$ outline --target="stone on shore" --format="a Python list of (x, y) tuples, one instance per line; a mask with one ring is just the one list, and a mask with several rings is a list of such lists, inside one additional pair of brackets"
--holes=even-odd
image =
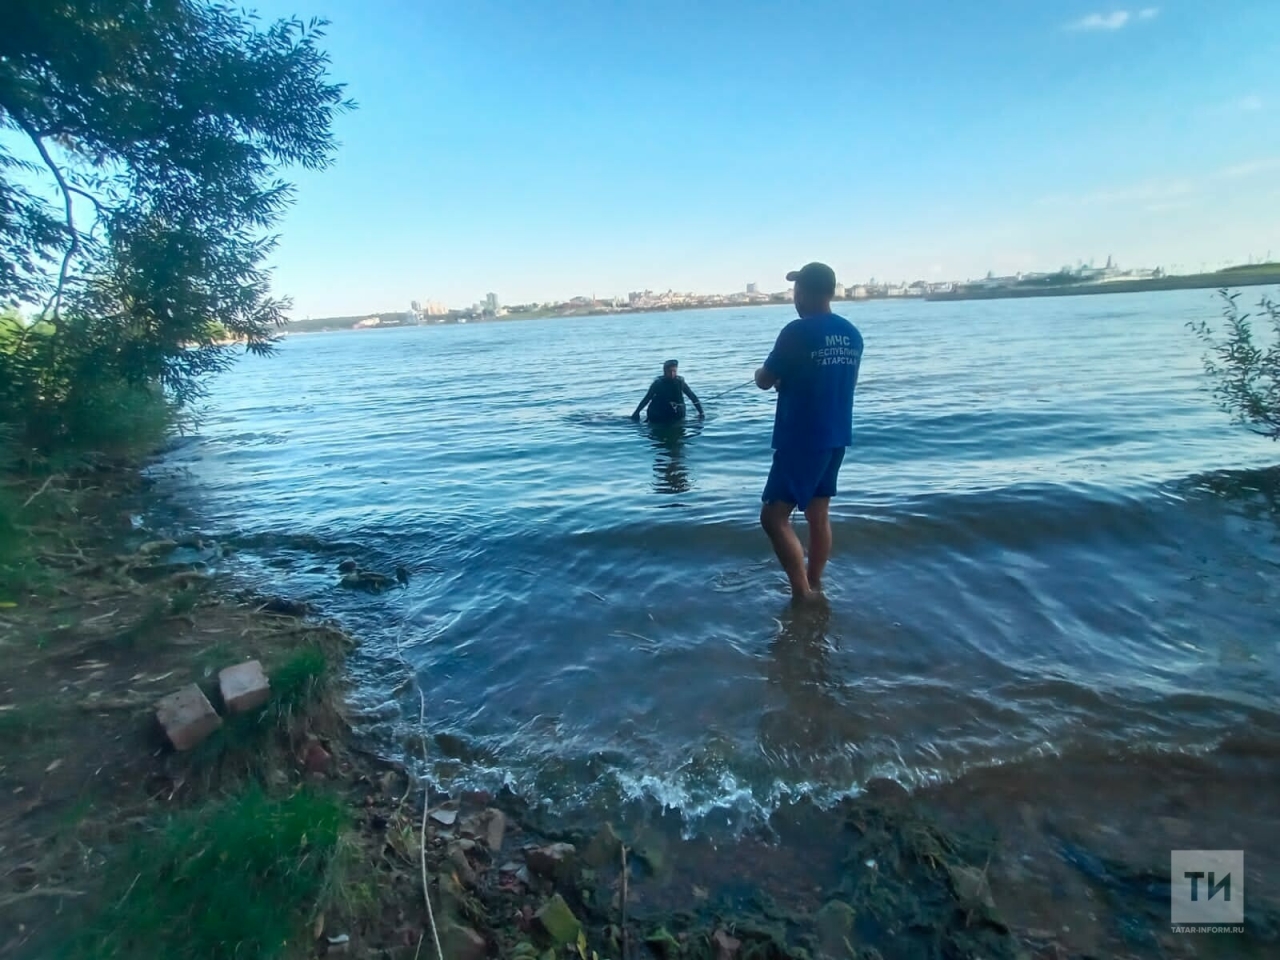
[(303, 753), (303, 765), (308, 773), (316, 775), (325, 775), (329, 772), (332, 762), (332, 756), (317, 739), (311, 739), (306, 743)]
[(466, 850), (461, 844), (468, 841), (456, 841), (448, 847), (448, 857), (463, 885), (469, 888), (473, 888), (477, 885), (478, 877), (466, 854)]
[(441, 932), (441, 948), (447, 960), (481, 960), (487, 955), (487, 945), (484, 937), (472, 928), (449, 922)]
[(245, 713), (263, 706), (270, 699), (270, 684), (259, 660), (251, 660), (223, 669), (219, 674), (219, 684), (223, 702), (231, 713)]
[(491, 851), (496, 853), (501, 847), (505, 836), (506, 826), (506, 818), (502, 811), (495, 809), (490, 809), (485, 812), (487, 819), (484, 840)]
[(666, 848), (665, 841), (659, 836), (652, 834), (642, 840), (637, 840), (631, 851), (648, 869), (653, 876), (657, 877), (662, 875), (666, 866)]
[(155, 540), (144, 543), (138, 548), (137, 553), (143, 556), (153, 556), (172, 552), (178, 548), (177, 542), (170, 540)]
[(588, 845), (583, 855), (583, 860), (590, 866), (597, 869), (621, 863), (621, 855), (622, 843), (611, 824), (605, 822)]
[(496, 852), (501, 848), (506, 829), (506, 816), (496, 808), (487, 809), (471, 814), (463, 818), (460, 825), (461, 835), (484, 842), (490, 851)]
[(161, 699), (156, 705), (156, 717), (170, 742), (177, 751), (185, 751), (196, 747), (221, 726), (222, 721), (199, 686), (192, 684)]
[(537, 912), (536, 918), (553, 942), (559, 946), (575, 942), (582, 929), (581, 923), (573, 913), (561, 895), (557, 893)]
[(555, 843), (544, 847), (531, 848), (525, 851), (525, 860), (532, 874), (549, 879), (564, 879), (572, 869), (576, 848), (570, 843)]
[(947, 869), (950, 877), (952, 886), (961, 904), (968, 909), (980, 904), (988, 908), (994, 908), (994, 901), (985, 872), (973, 867), (948, 865)]
[(436, 824), (446, 827), (452, 827), (458, 818), (458, 812), (456, 808), (443, 807), (432, 810), (429, 815), (431, 821)]
[(846, 903), (835, 899), (825, 904), (817, 913), (815, 919), (815, 927), (819, 942), (819, 952), (826, 957), (843, 958), (848, 955), (848, 938), (852, 933), (856, 915), (854, 909)]
[(716, 960), (735, 960), (741, 947), (741, 941), (733, 937), (723, 928), (718, 928), (712, 936), (712, 943), (716, 951)]

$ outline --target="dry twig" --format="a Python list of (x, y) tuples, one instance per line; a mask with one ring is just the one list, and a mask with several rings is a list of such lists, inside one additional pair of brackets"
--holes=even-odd
[(23, 504), (24, 509), (29, 506), (37, 498), (48, 488), (53, 479), (53, 475), (50, 475), (36, 492), (31, 495)]
[(64, 887), (38, 887), (29, 890), (0, 897), (0, 909), (28, 899), (45, 896), (55, 897), (60, 896), (75, 897), (84, 896), (84, 892)]

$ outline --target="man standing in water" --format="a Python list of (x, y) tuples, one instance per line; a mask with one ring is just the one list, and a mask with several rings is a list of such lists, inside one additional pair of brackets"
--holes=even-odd
[[(846, 447), (851, 444), (852, 405), (864, 344), (859, 331), (846, 319), (830, 312), (836, 284), (834, 271), (823, 263), (810, 263), (785, 277), (794, 284), (793, 300), (798, 316), (780, 332), (771, 353), (754, 376), (761, 390), (778, 389), (772, 440), (773, 462), (762, 497), (760, 521), (789, 580), (794, 601), (806, 601), (821, 592), (821, 578), (833, 545), (828, 509)], [(803, 549), (789, 519), (797, 507), (804, 512), (810, 532), (809, 559), (807, 569)]]
[(631, 416), (631, 420), (638, 420), (642, 410), (649, 404), (647, 419), (649, 423), (671, 423), (683, 420), (686, 413), (684, 399), (686, 395), (693, 403), (700, 418), (704, 416), (702, 405), (697, 397), (678, 373), (678, 360), (670, 359), (663, 364), (663, 376), (654, 381), (636, 409)]

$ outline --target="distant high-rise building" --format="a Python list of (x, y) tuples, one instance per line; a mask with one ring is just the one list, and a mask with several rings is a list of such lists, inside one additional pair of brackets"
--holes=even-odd
[(756, 294), (758, 291), (758, 287), (757, 283), (747, 283), (746, 288), (746, 294)]
[(497, 315), (500, 305), (496, 293), (489, 292), (485, 299), (484, 307), (487, 312)]

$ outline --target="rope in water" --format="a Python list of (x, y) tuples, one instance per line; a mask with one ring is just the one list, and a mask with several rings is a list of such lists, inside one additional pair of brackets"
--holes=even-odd
[(711, 397), (706, 401), (709, 402), (716, 400), (744, 387), (755, 383), (754, 375), (752, 378)]
[[(422, 748), (422, 760), (423, 806), (420, 829), (420, 861), (422, 890), (437, 960), (444, 960), (437, 926), (429, 894), (429, 879), (427, 871), (425, 846), (428, 823), (429, 791), (427, 736), (425, 721), (425, 695), (418, 679), (418, 675), (404, 656), (402, 641), (405, 623), (407, 618), (405, 608), (407, 591), (402, 587), (399, 616), (399, 624), (396, 637), (396, 656), (409, 675), (410, 681), (418, 694), (419, 704), (419, 737)], [(419, 939), (419, 951), (422, 945)]]

